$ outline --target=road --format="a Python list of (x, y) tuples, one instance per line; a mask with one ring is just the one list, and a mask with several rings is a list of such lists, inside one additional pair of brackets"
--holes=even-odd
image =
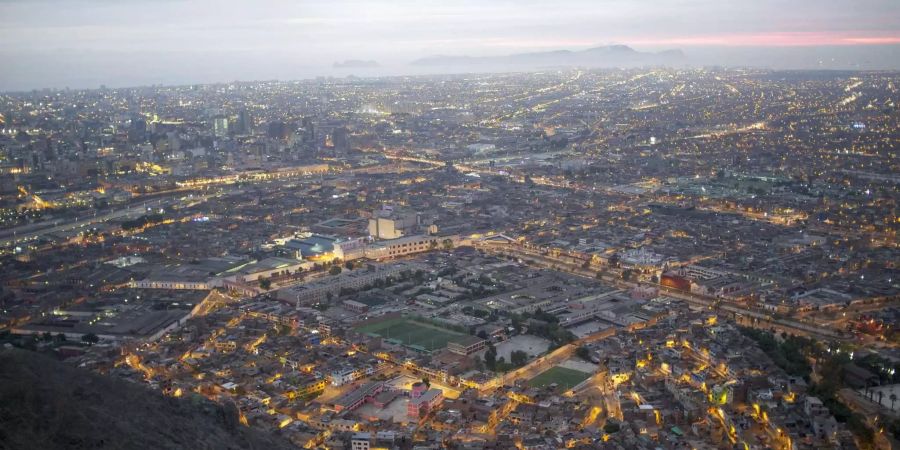
[(614, 418), (618, 420), (623, 420), (623, 414), (621, 410), (621, 404), (615, 388), (608, 376), (608, 371), (604, 368), (601, 369), (574, 391), (572, 395), (581, 398), (593, 399), (593, 391), (596, 390), (602, 399), (602, 408), (608, 418)]

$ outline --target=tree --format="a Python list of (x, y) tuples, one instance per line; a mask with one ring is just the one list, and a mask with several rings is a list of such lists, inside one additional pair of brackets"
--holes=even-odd
[(261, 277), (259, 280), (259, 287), (267, 291), (271, 288), (271, 281), (269, 278)]
[(511, 353), (511, 362), (514, 366), (519, 367), (525, 365), (527, 361), (528, 357), (526, 352), (520, 350), (516, 350)]
[(35, 351), (37, 348), (37, 338), (33, 335), (29, 335), (22, 338), (21, 343), (22, 347), (28, 350)]
[(421, 381), (422, 381), (423, 384), (425, 384), (426, 388), (430, 388), (430, 379), (427, 377), (423, 377)]
[(609, 259), (609, 265), (612, 267), (618, 267), (619, 262), (621, 257), (617, 254), (613, 254)]
[(88, 333), (83, 335), (82, 334), (81, 340), (86, 343), (90, 345), (97, 344), (95, 343), (99, 342), (99, 338), (96, 334), (92, 333)]
[(52, 333), (51, 334), (48, 330), (47, 332), (42, 333), (41, 337), (42, 341), (47, 342), (49, 342), (53, 340)]
[(522, 325), (522, 321), (520, 317), (517, 315), (512, 315), (511, 318), (511, 325), (514, 330), (515, 334), (521, 332)]
[(590, 353), (588, 348), (584, 346), (579, 346), (576, 350), (576, 355), (582, 359), (588, 361), (590, 361)]
[(622, 273), (621, 277), (623, 281), (630, 281), (630, 280), (632, 276), (632, 270), (630, 269), (624, 269)]
[(559, 318), (552, 314), (548, 313), (544, 311), (539, 307), (533, 314), (533, 318), (549, 323), (558, 323)]
[(341, 267), (339, 266), (332, 266), (329, 270), (329, 274), (332, 275), (337, 275), (341, 273), (342, 271)]
[(67, 339), (65, 334), (60, 332), (56, 335), (55, 336), (55, 341), (59, 343), (66, 342)]
[(478, 337), (484, 340), (488, 340), (489, 337), (485, 330), (480, 330), (477, 334)]
[(496, 367), (497, 359), (496, 360), (497, 354), (496, 349), (492, 343), (487, 343), (487, 349), (484, 356), (485, 365), (489, 370), (494, 371)]
[(346, 261), (344, 265), (347, 270), (352, 270), (354, 267), (354, 263), (351, 261)]

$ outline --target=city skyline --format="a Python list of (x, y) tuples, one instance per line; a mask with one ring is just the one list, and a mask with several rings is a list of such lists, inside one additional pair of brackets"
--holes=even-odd
[[(536, 1), (512, 2), (360, 2), (282, 1), (253, 2), (167, 1), (162, 2), (89, 0), (74, 1), (0, 1), (0, 38), (7, 44), (0, 54), (9, 67), (0, 78), (0, 92), (44, 88), (95, 88), (103, 85), (119, 87), (158, 84), (174, 85), (271, 79), (291, 80), (326, 75), (397, 75), (477, 71), (469, 67), (418, 68), (409, 64), (416, 59), (437, 55), (491, 56), (541, 51), (576, 50), (608, 45), (629, 45), (640, 51), (682, 50), (687, 58), (678, 64), (693, 67), (713, 65), (750, 66), (783, 69), (896, 69), (900, 63), (900, 11), (896, 2), (876, 0), (856, 2), (851, 9), (843, 2), (718, 2), (707, 0), (681, 1), (562, 1), (549, 6)], [(378, 67), (333, 67), (344, 60), (376, 61)]]

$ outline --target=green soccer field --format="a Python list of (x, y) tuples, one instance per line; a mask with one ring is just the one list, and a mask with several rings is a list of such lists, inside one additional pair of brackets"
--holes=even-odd
[(392, 339), (401, 341), (404, 345), (423, 348), (428, 351), (432, 351), (446, 347), (448, 342), (466, 335), (432, 325), (414, 321), (404, 318), (393, 318), (356, 327), (356, 330), (365, 333), (377, 335), (385, 339)]
[(540, 387), (547, 386), (554, 383), (567, 390), (572, 388), (590, 377), (590, 373), (580, 371), (563, 367), (555, 366), (541, 373), (528, 381), (528, 385), (532, 387)]

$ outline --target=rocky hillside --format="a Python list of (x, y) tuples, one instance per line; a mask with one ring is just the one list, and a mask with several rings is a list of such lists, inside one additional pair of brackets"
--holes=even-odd
[(270, 436), (240, 425), (237, 410), (233, 405), (223, 406), (198, 397), (188, 399), (167, 397), (146, 387), (107, 377), (71, 367), (36, 353), (13, 349), (0, 349), (0, 449), (268, 449), (296, 448), (278, 436)]

